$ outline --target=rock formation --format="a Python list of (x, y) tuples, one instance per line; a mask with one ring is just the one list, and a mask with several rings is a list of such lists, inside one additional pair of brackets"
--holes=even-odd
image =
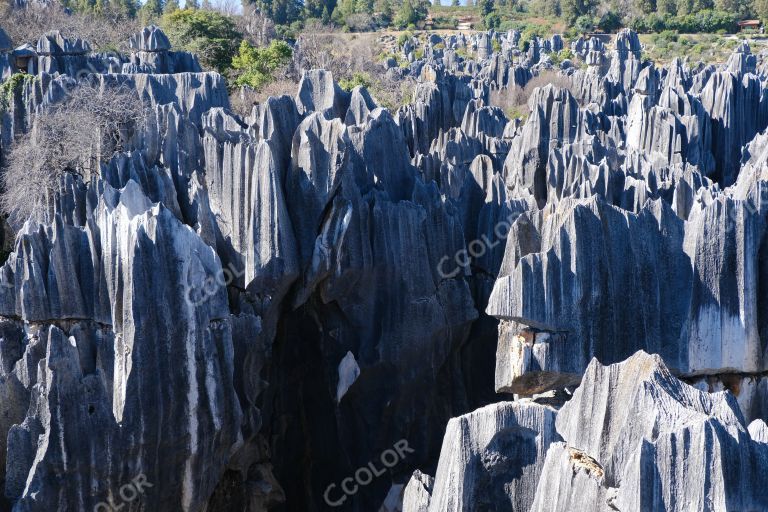
[[(409, 39), (399, 50), (410, 66), (395, 71), (418, 81), (412, 102), (390, 112), (362, 86), (346, 92), (326, 70), (305, 70), (293, 96), (270, 97), (244, 118), (232, 112), (223, 76), (202, 70), (194, 55), (174, 50), (160, 28), (148, 27), (130, 39), (131, 56), (93, 54), (87, 42), (46, 33), (28, 55), (31, 78), (13, 81), (0, 111), (0, 153), (85, 78), (102, 90), (116, 86), (135, 91), (148, 108), (147, 119), (89, 180), (68, 172), (59, 181), (42, 216), (19, 225), (12, 252), (0, 269), (0, 430), (0, 471), (7, 510), (98, 510), (101, 503), (127, 511), (320, 511), (335, 503), (343, 510), (426, 512), (506, 510), (768, 510), (763, 474), (768, 465), (767, 210), (768, 77), (745, 43), (721, 66), (691, 66), (677, 59), (665, 67), (644, 61), (638, 34), (623, 29), (609, 45), (596, 38), (571, 43), (576, 62), (556, 68), (553, 54), (565, 47), (562, 37), (536, 38), (524, 52), (517, 31)], [(491, 92), (522, 87), (545, 71), (560, 80), (535, 89), (528, 100), (529, 118), (510, 120)], [(0, 72), (3, 80), (18, 69), (0, 30)]]

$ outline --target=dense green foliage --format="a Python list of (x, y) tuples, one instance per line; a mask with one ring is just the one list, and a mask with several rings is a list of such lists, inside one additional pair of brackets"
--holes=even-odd
[(22, 88), (25, 83), (34, 81), (36, 76), (23, 73), (17, 73), (12, 75), (5, 81), (0, 83), (0, 112), (5, 111), (9, 108), (14, 99), (14, 95)]
[(339, 82), (339, 86), (343, 89), (347, 91), (352, 91), (355, 87), (360, 86), (370, 89), (373, 82), (369, 74), (364, 72), (356, 72), (348, 79), (341, 79)]
[[(433, 28), (454, 29), (461, 18), (469, 17), (476, 29), (491, 28), (502, 31), (536, 26), (546, 32), (554, 26), (562, 31), (568, 28), (571, 35), (599, 30), (611, 33), (626, 25), (644, 33), (674, 30), (684, 33), (735, 31), (737, 21), (749, 18), (758, 18), (768, 22), (768, 0), (468, 0), (468, 5), (460, 6), (458, 0), (451, 0), (451, 5), (431, 5), (430, 0), (242, 0), (245, 5), (253, 7), (274, 22), (277, 35), (282, 38), (292, 40), (310, 23), (330, 24), (348, 31), (370, 31), (382, 28), (423, 29), (430, 12)], [(236, 50), (241, 39), (224, 20), (229, 16), (217, 14), (211, 0), (186, 0), (184, 9), (180, 11), (179, 0), (60, 0), (65, 7), (82, 12), (121, 12), (147, 23), (163, 18), (164, 26), (179, 25), (190, 27), (190, 34), (185, 34), (185, 29), (176, 30), (184, 41), (184, 47), (191, 50), (210, 49), (202, 60), (215, 63), (218, 70), (224, 60), (222, 49)], [(186, 13), (168, 22), (168, 15), (179, 12)], [(206, 35), (197, 35), (203, 25)], [(213, 46), (199, 46), (204, 42), (212, 42)]]
[[(277, 24), (289, 24), (302, 18), (305, 13), (303, 3), (299, 0), (256, 0), (253, 4), (257, 7)], [(330, 13), (336, 6), (336, 0), (308, 0), (306, 7), (306, 13), (311, 17), (320, 17), (327, 6)]]
[(273, 40), (268, 46), (257, 48), (246, 41), (242, 41), (238, 53), (232, 60), (232, 66), (239, 74), (235, 81), (236, 86), (250, 86), (258, 91), (273, 80), (275, 71), (289, 62), (292, 56), (292, 47), (283, 41)]
[(630, 25), (633, 29), (643, 33), (659, 32), (670, 30), (685, 33), (714, 33), (719, 31), (734, 32), (737, 27), (738, 15), (730, 12), (707, 10), (703, 10), (693, 14), (679, 15), (662, 14), (654, 13), (633, 19)]
[(137, 0), (60, 0), (61, 5), (65, 8), (80, 12), (106, 13), (113, 10), (132, 17), (136, 15), (142, 4)]
[(183, 9), (167, 13), (162, 18), (161, 25), (163, 29), (175, 48), (182, 49), (196, 53), (204, 67), (222, 72), (231, 66), (232, 58), (236, 54), (243, 36), (237, 31), (234, 21), (230, 17), (215, 11), (190, 9)]
[(399, 28), (415, 27), (417, 23), (422, 21), (426, 18), (428, 13), (429, 3), (427, 0), (403, 0), (397, 12), (393, 21), (394, 25)]

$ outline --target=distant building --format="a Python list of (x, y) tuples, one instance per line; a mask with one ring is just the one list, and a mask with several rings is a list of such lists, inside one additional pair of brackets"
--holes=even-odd
[(758, 30), (761, 28), (762, 24), (760, 20), (744, 20), (737, 23), (740, 32), (741, 31), (749, 29), (754, 30)]
[(459, 30), (467, 30), (467, 31), (472, 29), (472, 18), (468, 17), (463, 17), (458, 19), (457, 28)]
[(22, 71), (31, 74), (36, 74), (36, 67), (38, 54), (33, 46), (29, 44), (25, 44), (15, 49), (12, 53), (13, 57), (13, 63), (17, 71)]

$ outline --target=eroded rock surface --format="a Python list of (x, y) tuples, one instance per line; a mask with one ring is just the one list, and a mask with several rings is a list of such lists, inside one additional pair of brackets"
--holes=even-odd
[[(595, 37), (571, 43), (575, 61), (552, 66), (563, 37), (535, 38), (524, 52), (517, 31), (412, 38), (396, 49), (409, 64), (386, 72), (417, 80), (413, 101), (391, 112), (362, 87), (345, 92), (327, 70), (305, 70), (294, 94), (268, 99), (244, 119), (232, 112), (223, 76), (202, 71), (194, 55), (174, 51), (161, 29), (151, 26), (130, 38), (131, 56), (93, 54), (87, 42), (50, 32), (33, 47), (13, 50), (0, 30), (0, 78), (15, 72), (15, 56), (23, 55), (31, 77), (15, 84), (0, 112), (0, 152), (35, 125), (35, 115), (63, 100), (84, 75), (98, 88), (121, 87), (137, 91), (150, 113), (128, 142), (89, 182), (67, 173), (52, 193), (48, 209), (19, 227), (12, 252), (0, 270), (0, 438), (0, 473), (9, 510), (90, 510), (138, 478), (145, 491), (124, 510), (325, 511), (330, 490), (345, 510), (427, 512), (499, 510), (768, 510), (762, 477), (768, 464), (768, 371), (765, 302), (768, 279), (765, 200), (768, 183), (768, 104), (764, 69), (745, 43), (722, 65), (692, 66), (678, 59), (663, 67), (644, 61), (638, 34), (622, 29), (610, 45)], [(545, 71), (559, 78), (530, 94), (527, 120), (512, 119), (494, 102), (495, 90), (520, 88)], [(369, 467), (371, 480), (346, 490)]]

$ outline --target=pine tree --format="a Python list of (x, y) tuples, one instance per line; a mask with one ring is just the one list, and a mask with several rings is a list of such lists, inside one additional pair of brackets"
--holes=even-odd
[(748, 16), (753, 11), (750, 0), (714, 0), (714, 7), (718, 10), (735, 13), (742, 17)]
[(673, 15), (677, 14), (677, 5), (675, 0), (657, 0), (657, 9), (658, 13), (663, 15), (666, 14)]
[(159, 16), (162, 15), (164, 7), (164, 0), (147, 0), (142, 9), (144, 11), (149, 15)]
[(323, 3), (319, 0), (305, 0), (304, 4), (303, 13), (303, 18), (317, 18), (321, 17), (323, 9)]
[(562, 0), (560, 5), (562, 17), (564, 18), (569, 26), (573, 26), (577, 18), (584, 15), (592, 15), (595, 7), (595, 2), (592, 0)]
[(356, 0), (342, 0), (339, 7), (344, 17), (354, 14), (356, 6)]
[(392, 21), (394, 14), (392, 4), (390, 0), (376, 0), (375, 6), (375, 10), (380, 13), (382, 19), (388, 26)]
[(131, 18), (135, 17), (138, 11), (139, 7), (136, 0), (118, 0), (118, 8), (122, 13)]
[(92, 12), (95, 7), (95, 0), (77, 0), (73, 3), (75, 7), (78, 12)]
[(405, 27), (413, 23), (415, 19), (415, 11), (411, 0), (403, 0), (395, 18), (395, 24), (400, 27)]
[(361, 13), (372, 14), (374, 11), (374, 7), (373, 0), (355, 0), (355, 13)]

